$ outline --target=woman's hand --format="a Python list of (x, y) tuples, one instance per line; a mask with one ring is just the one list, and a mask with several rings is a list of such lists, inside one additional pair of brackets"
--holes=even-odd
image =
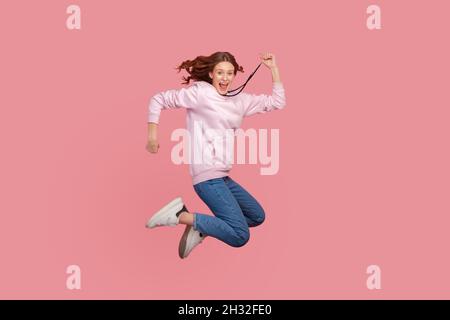
[(260, 59), (261, 59), (263, 64), (269, 68), (271, 69), (277, 67), (275, 57), (275, 55), (271, 53), (260, 53)]
[(146, 149), (151, 153), (157, 153), (159, 148), (159, 144), (157, 140), (155, 139), (149, 139), (147, 143)]

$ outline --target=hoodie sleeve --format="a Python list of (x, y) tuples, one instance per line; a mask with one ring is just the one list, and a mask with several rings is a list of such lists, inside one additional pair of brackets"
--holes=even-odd
[(186, 108), (193, 108), (196, 106), (198, 97), (198, 86), (194, 84), (190, 86), (185, 88), (177, 89), (173, 89), (161, 92), (154, 95), (150, 100), (148, 108), (148, 122), (159, 123), (159, 119), (161, 110), (165, 109)]
[(250, 94), (244, 93), (243, 99), (244, 101), (244, 115), (245, 117), (253, 115), (259, 113), (265, 113), (274, 110), (279, 109), (283, 109), (286, 103), (285, 92), (283, 84), (280, 82), (274, 82), (272, 85), (272, 94), (271, 96), (263, 94), (258, 95), (254, 94)]

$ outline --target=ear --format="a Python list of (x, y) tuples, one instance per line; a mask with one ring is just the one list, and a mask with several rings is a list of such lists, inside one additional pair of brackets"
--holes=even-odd
[(209, 72), (209, 76), (212, 81), (212, 74), (213, 73)]

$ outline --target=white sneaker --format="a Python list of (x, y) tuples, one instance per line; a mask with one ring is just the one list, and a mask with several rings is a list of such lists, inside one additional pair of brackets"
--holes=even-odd
[(162, 208), (151, 217), (147, 223), (145, 227), (152, 228), (162, 226), (174, 226), (178, 225), (179, 221), (179, 216), (182, 212), (187, 210), (181, 198), (182, 197), (177, 197)]
[(179, 245), (179, 257), (182, 259), (186, 258), (194, 248), (204, 240), (207, 236), (202, 234), (198, 231), (194, 230), (193, 226), (188, 225), (187, 224), (184, 232), (180, 240)]

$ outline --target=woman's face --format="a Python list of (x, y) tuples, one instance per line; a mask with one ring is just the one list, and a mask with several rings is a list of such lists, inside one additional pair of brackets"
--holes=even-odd
[(219, 63), (215, 65), (213, 72), (210, 72), (209, 75), (212, 80), (212, 83), (219, 93), (226, 94), (228, 90), (231, 86), (231, 84), (235, 76), (234, 73), (234, 65), (229, 62), (225, 61)]

